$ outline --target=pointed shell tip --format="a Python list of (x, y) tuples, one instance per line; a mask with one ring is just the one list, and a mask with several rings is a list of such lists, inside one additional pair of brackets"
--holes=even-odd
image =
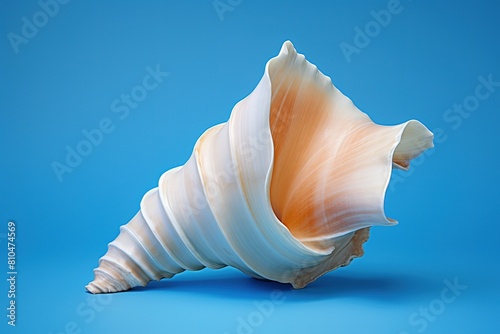
[(291, 41), (290, 40), (286, 40), (283, 44), (283, 45), (280, 52), (281, 53), (285, 55), (291, 54), (296, 52), (294, 47)]

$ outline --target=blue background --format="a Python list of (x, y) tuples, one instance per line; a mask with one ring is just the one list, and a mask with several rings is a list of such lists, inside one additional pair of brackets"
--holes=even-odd
[[(479, 77), (500, 81), (499, 1), (401, 1), (398, 12), (349, 58), (342, 53), (341, 42), (355, 46), (355, 26), (362, 30), (374, 20), (371, 12), (388, 8), (389, 1), (235, 1), (220, 18), (211, 0), (187, 3), (180, 1), (70, 1), (38, 28), (38, 32), (15, 51), (7, 36), (10, 32), (20, 35), (24, 16), (31, 22), (41, 9), (39, 2), (6, 0), (0, 3), (0, 84), (0, 268), (7, 273), (6, 234), (9, 219), (17, 223), (17, 327), (6, 326), (7, 287), (5, 278), (0, 279), (0, 333), (237, 333), (317, 332), (322, 333), (497, 333), (500, 299), (498, 158), (500, 90), (498, 86), (464, 118), (446, 111), (456, 104), (474, 102), (475, 88), (480, 84)], [(396, 227), (375, 227), (365, 247), (365, 256), (296, 292), (287, 285), (256, 281), (231, 268), (186, 273), (130, 292), (98, 297), (85, 292), (84, 287), (93, 277), (92, 269), (125, 223), (138, 211), (142, 195), (155, 186), (161, 173), (186, 161), (198, 136), (209, 126), (226, 121), (234, 104), (250, 93), (261, 78), (266, 61), (277, 55), (283, 42), (287, 39), (377, 123), (396, 124), (416, 117), (437, 134), (434, 149), (415, 161), (409, 173), (395, 173), (386, 197), (386, 214), (400, 221)], [(81, 131), (94, 129), (107, 117), (114, 127), (70, 173), (64, 173), (60, 182), (51, 164), (66, 160), (66, 145), (74, 148), (85, 138)], [(113, 101), (142, 83), (148, 67), (157, 67), (170, 74), (122, 120), (111, 108)], [(462, 285), (452, 302), (444, 303), (441, 295), (447, 280)], [(267, 304), (268, 311), (260, 311), (255, 302)], [(282, 296), (270, 306), (276, 293)]]

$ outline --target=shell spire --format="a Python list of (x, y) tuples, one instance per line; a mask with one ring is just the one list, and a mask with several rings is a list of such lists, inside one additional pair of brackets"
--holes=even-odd
[(278, 56), (268, 61), (262, 79), (251, 94), (235, 105), (227, 122), (210, 128), (202, 134), (196, 143), (192, 155), (185, 165), (169, 170), (161, 176), (158, 187), (147, 192), (141, 203), (140, 210), (129, 223), (121, 227), (119, 236), (109, 244), (108, 251), (99, 261), (99, 267), (94, 270), (95, 278), (86, 288), (90, 293), (110, 293), (146, 285), (149, 281), (169, 278), (183, 271), (232, 266), (251, 276), (290, 284), (300, 289), (325, 273), (350, 263), (352, 259), (363, 255), (362, 245), (368, 239), (370, 227), (376, 225), (392, 225), (397, 222), (386, 217), (384, 211), (384, 197), (393, 168), (408, 169), (411, 160), (432, 146), (433, 133), (415, 119), (396, 126), (383, 126), (375, 124), (332, 84), (331, 80), (295, 50), (291, 42), (286, 41)]

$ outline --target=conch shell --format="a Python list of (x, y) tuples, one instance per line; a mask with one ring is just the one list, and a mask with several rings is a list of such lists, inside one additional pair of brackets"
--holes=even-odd
[(263, 77), (253, 92), (234, 107), (228, 122), (211, 127), (198, 140), (186, 165), (166, 171), (160, 178), (158, 187), (147, 192), (141, 201), (140, 210), (129, 223), (121, 227), (119, 236), (109, 244), (108, 251), (99, 261), (99, 267), (94, 270), (95, 279), (85, 287), (90, 293), (105, 293), (122, 291), (189, 270), (232, 266), (251, 276), (290, 284), (300, 289), (327, 272), (350, 263), (353, 258), (363, 256), (362, 244), (369, 238), (369, 228), (374, 225), (393, 225), (397, 223), (384, 215), (384, 197), (393, 167), (407, 169), (411, 160), (432, 146), (433, 133), (415, 119), (396, 126), (378, 126), (333, 85), (330, 78), (324, 75), (287, 41), (283, 45), (278, 56), (268, 61)]

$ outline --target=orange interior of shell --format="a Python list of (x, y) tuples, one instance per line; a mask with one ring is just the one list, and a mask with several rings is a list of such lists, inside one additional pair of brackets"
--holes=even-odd
[[(318, 80), (319, 72), (302, 75), (285, 67), (271, 70), (272, 92), (270, 114), (270, 126), (274, 147), (274, 160), (270, 188), (270, 201), (275, 214), (294, 236), (304, 242), (321, 241), (327, 238), (352, 231), (365, 226), (365, 222), (372, 224), (386, 221), (382, 208), (378, 206), (383, 197), (383, 187), (386, 162), (386, 143), (395, 140), (387, 127), (374, 124), (366, 114), (359, 112), (349, 100), (324, 80)], [(380, 177), (379, 187), (374, 191), (365, 191), (364, 185), (373, 184), (373, 177)]]
[[(316, 192), (318, 180), (314, 172), (326, 162), (325, 149), (317, 149), (322, 145), (314, 145), (322, 138), (328, 122), (328, 111), (329, 103), (322, 92), (318, 92), (312, 82), (301, 82), (290, 77), (286, 77), (281, 80), (278, 87), (273, 87), (270, 116), (270, 125), (274, 146), (274, 162), (271, 181), (270, 196), (273, 209), (277, 217), (291, 232), (296, 238), (306, 238), (319, 233), (329, 233), (321, 220), (316, 219), (318, 202), (316, 197), (321, 195)], [(335, 203), (335, 198), (324, 198), (325, 202)]]

